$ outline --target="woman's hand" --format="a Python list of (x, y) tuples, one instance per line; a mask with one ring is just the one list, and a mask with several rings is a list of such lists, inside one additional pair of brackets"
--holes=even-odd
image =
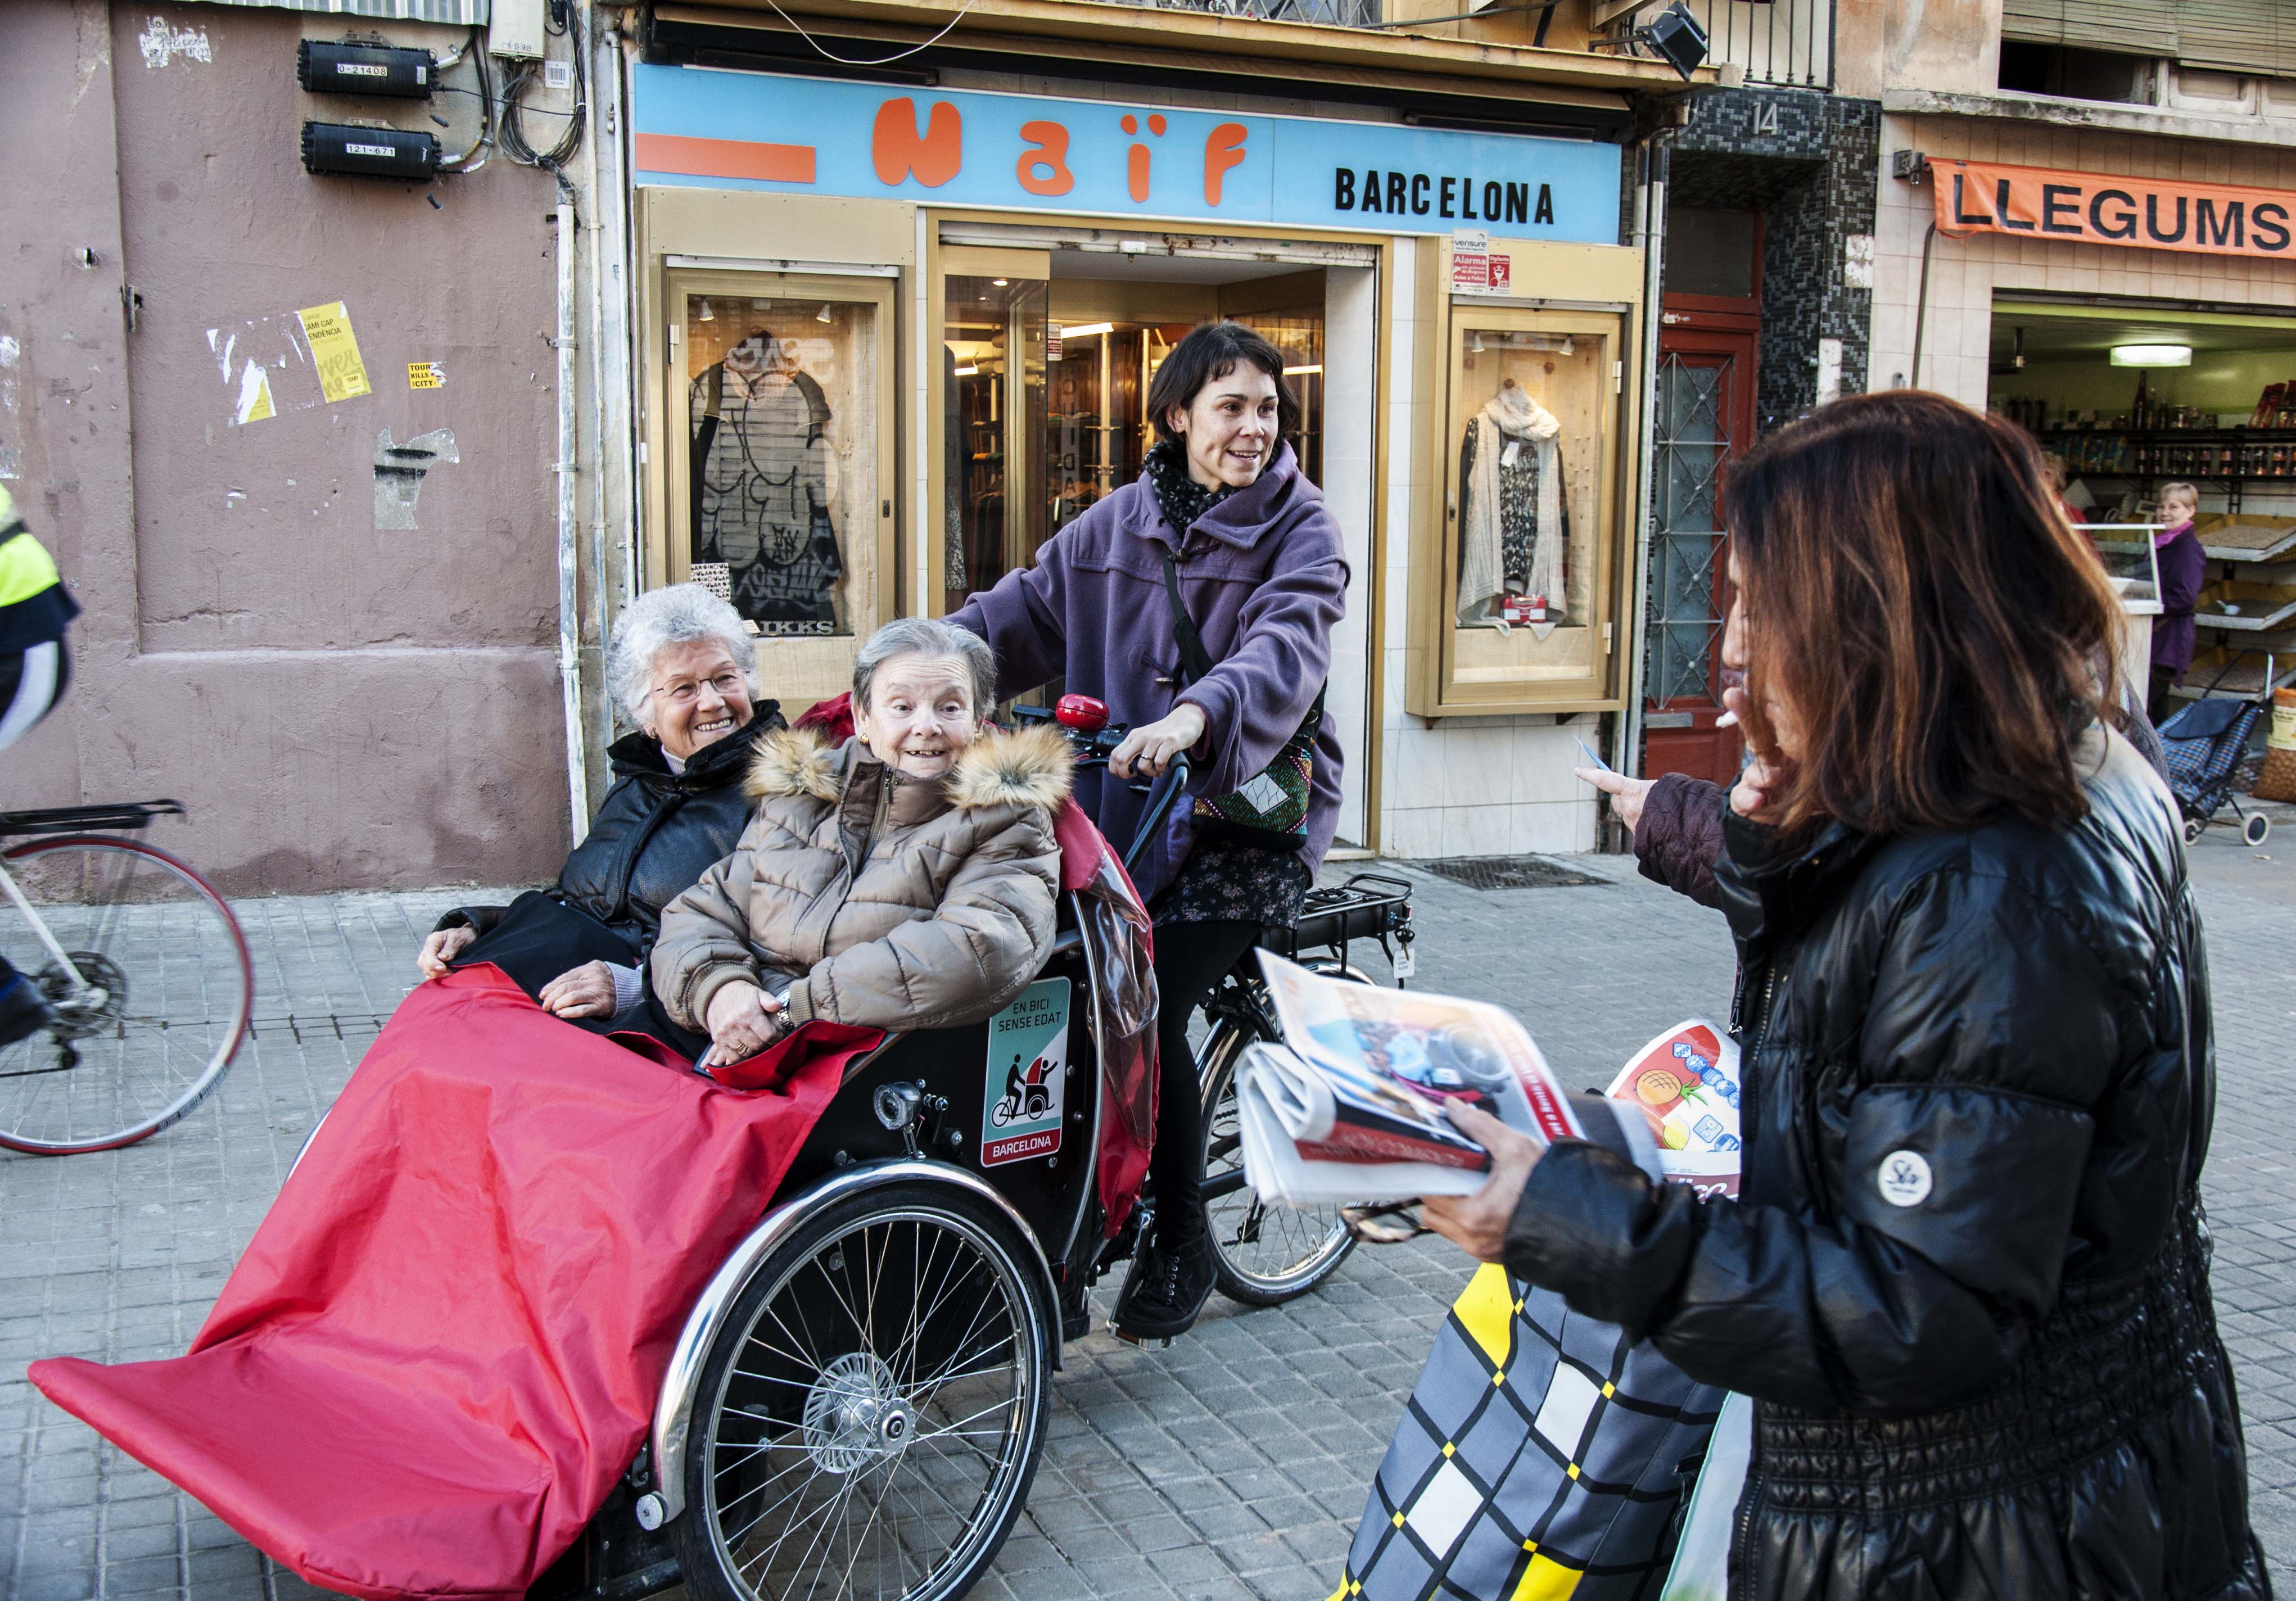
[(736, 980), (721, 987), (712, 997), (707, 1011), (706, 1022), (713, 1044), (701, 1063), (707, 1066), (742, 1060), (761, 1051), (773, 1040), (779, 1030), (781, 1003), (755, 984)]
[(611, 970), (603, 960), (595, 960), (562, 973), (542, 987), (537, 997), (542, 1006), (561, 1018), (603, 1017), (613, 1015), (616, 989)]
[(1574, 768), (1575, 776), (1611, 797), (1612, 815), (1631, 833), (1637, 827), (1646, 798), (1656, 781), (1629, 777), (1610, 770), (1580, 766)]
[(1133, 778), (1136, 768), (1142, 776), (1153, 778), (1163, 775), (1175, 756), (1192, 749), (1203, 738), (1209, 725), (1204, 712), (1193, 703), (1183, 702), (1165, 718), (1133, 728), (1109, 758), (1109, 768), (1118, 778)]
[[(1722, 694), (1726, 708), (1737, 716), (1739, 726), (1747, 731), (1751, 756), (1730, 795), (1731, 809), (1740, 816), (1759, 821), (1760, 812), (1768, 806), (1772, 792), (1788, 776), (1791, 764), (1781, 750), (1755, 748), (1751, 743), (1752, 728), (1744, 720), (1751, 702), (1743, 686), (1726, 687)], [(1773, 720), (1781, 714), (1775, 702), (1769, 708)]]
[(1531, 1170), (1544, 1152), (1544, 1145), (1488, 1113), (1459, 1101), (1446, 1099), (1444, 1111), (1459, 1130), (1490, 1153), (1493, 1164), (1484, 1187), (1466, 1197), (1424, 1197), (1420, 1211), (1425, 1223), (1480, 1261), (1502, 1262), (1507, 1228)]
[(448, 965), (460, 952), (474, 941), (477, 936), (475, 930), (466, 925), (437, 930), (428, 936), (417, 957), (418, 968), (427, 981), (443, 978), (450, 970)]

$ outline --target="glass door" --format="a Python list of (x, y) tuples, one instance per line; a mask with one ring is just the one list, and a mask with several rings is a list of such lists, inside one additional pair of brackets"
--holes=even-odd
[(1656, 385), (1652, 540), (1644, 669), (1642, 774), (1648, 777), (1676, 771), (1728, 785), (1738, 772), (1742, 742), (1734, 727), (1715, 726), (1721, 710), (1720, 635), (1729, 604), (1722, 480), (1727, 464), (1752, 442), (1755, 334), (1750, 332), (1669, 325), (1663, 330)]
[(1041, 498), (1033, 491), (1045, 429), (1047, 283), (1041, 253), (952, 248), (944, 250), (942, 535), (940, 610), (955, 610), (972, 593), (990, 588), (1007, 572), (1027, 567), (1048, 533)]

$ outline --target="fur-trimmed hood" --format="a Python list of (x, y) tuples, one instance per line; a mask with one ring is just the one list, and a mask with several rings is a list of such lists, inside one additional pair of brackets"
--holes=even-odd
[[(1004, 804), (1055, 809), (1071, 791), (1074, 760), (1066, 739), (1054, 729), (1036, 726), (1011, 734), (991, 727), (964, 751), (945, 780), (949, 804), (961, 810), (976, 810)], [(753, 800), (805, 795), (833, 805), (840, 800), (849, 759), (847, 745), (858, 745), (858, 739), (834, 745), (812, 728), (778, 729), (759, 741), (744, 787)]]

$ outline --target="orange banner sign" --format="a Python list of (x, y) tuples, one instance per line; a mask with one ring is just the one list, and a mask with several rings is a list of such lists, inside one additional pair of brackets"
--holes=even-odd
[(1986, 233), (2210, 254), (2276, 258), (2296, 255), (2291, 216), (2296, 215), (2296, 192), (2026, 168), (1974, 161), (1933, 160), (1929, 163), (1939, 231), (1954, 236)]

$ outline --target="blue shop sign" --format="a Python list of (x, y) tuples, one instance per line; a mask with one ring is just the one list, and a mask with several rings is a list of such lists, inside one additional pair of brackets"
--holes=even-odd
[(1507, 238), (1616, 244), (1622, 152), (1616, 144), (1329, 119), (1213, 112), (1126, 103), (906, 87), (644, 63), (633, 70), (634, 157), (639, 183), (909, 200), (942, 205), (1161, 220), (1352, 228), (1390, 234), (1442, 234), (1469, 226)]

